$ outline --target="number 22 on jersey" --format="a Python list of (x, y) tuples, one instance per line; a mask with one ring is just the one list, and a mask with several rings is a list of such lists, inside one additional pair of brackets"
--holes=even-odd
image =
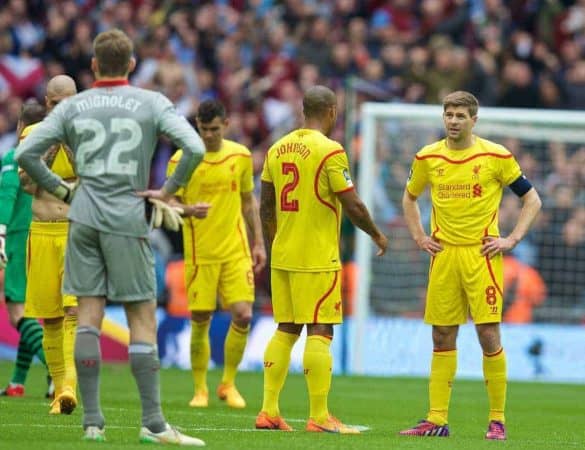
[[(107, 134), (105, 126), (99, 121), (93, 118), (75, 119), (73, 125), (75, 132), (80, 135), (87, 132), (94, 135), (80, 143), (76, 159), (78, 174), (88, 176), (97, 176), (105, 174), (137, 176), (138, 159), (126, 157), (126, 162), (122, 162), (122, 155), (130, 152), (139, 146), (142, 140), (142, 129), (136, 120), (129, 118), (115, 118), (110, 119), (110, 132), (120, 135), (121, 139), (117, 139), (108, 152), (103, 149)], [(105, 156), (105, 158), (98, 157)]]
[(281, 211), (295, 212), (299, 211), (299, 203), (298, 199), (290, 199), (291, 195), (298, 185), (299, 181), (299, 171), (297, 165), (291, 162), (282, 162), (282, 174), (285, 175), (292, 174), (292, 180), (285, 184), (280, 194), (280, 207)]

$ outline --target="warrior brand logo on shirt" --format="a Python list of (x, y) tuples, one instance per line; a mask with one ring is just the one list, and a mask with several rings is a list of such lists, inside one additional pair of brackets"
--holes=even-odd
[(408, 181), (410, 181), (413, 175), (413, 169), (411, 168), (409, 172), (409, 174), (407, 180)]

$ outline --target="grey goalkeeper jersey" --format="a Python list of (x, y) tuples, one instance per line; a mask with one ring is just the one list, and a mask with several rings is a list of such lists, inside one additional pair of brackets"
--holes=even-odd
[(135, 192), (147, 189), (153, 155), (159, 135), (167, 136), (176, 146), (183, 148), (184, 152), (175, 172), (165, 183), (164, 188), (168, 193), (173, 193), (187, 182), (204, 153), (204, 145), (197, 133), (184, 118), (178, 115), (170, 101), (164, 95), (117, 82), (97, 84), (98, 86), (62, 101), (55, 108), (22, 142), (16, 150), (16, 158), (19, 164), (40, 187), (53, 193), (62, 180), (48, 169), (41, 157), (51, 145), (60, 142), (69, 146), (75, 154), (76, 173), (81, 180), (69, 211), (69, 219), (102, 231), (116, 234), (142, 237), (148, 234), (148, 225), (145, 219), (145, 200), (137, 196)]

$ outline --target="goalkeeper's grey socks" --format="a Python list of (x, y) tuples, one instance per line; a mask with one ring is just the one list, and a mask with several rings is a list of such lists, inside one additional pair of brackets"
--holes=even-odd
[(129, 357), (131, 368), (137, 384), (141, 398), (142, 410), (142, 425), (154, 433), (158, 433), (164, 431), (166, 427), (166, 422), (162, 414), (160, 398), (160, 365), (158, 357), (156, 345), (145, 343), (131, 343), (129, 347)]
[(84, 410), (83, 419), (83, 428), (85, 429), (90, 426), (95, 426), (101, 429), (104, 429), (105, 421), (99, 403), (99, 375), (101, 363), (101, 356), (99, 340), (100, 331), (96, 328), (89, 326), (83, 326), (77, 328), (77, 336), (74, 355), (79, 387)]

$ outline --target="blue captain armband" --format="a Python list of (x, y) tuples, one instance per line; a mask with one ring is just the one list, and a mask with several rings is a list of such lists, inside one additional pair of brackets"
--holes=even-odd
[(527, 193), (532, 187), (532, 185), (527, 179), (524, 175), (522, 175), (509, 185), (509, 188), (519, 197), (521, 197)]

